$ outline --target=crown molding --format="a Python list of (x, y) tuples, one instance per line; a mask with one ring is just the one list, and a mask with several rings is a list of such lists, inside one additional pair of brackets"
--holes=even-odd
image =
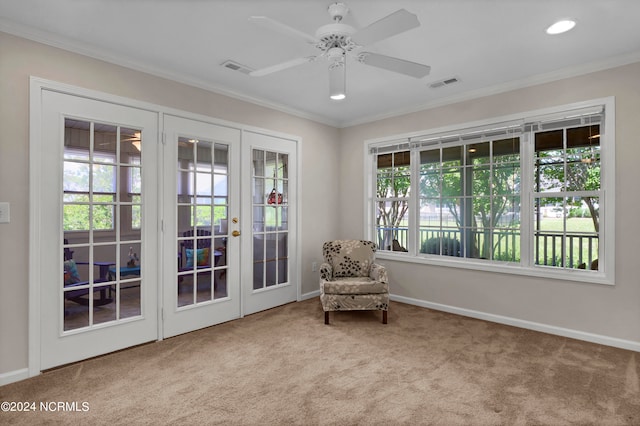
[(327, 117), (292, 108), (287, 106), (227, 89), (209, 82), (179, 73), (175, 73), (151, 66), (143, 62), (134, 60), (106, 49), (97, 49), (93, 46), (78, 40), (62, 36), (13, 22), (0, 17), (0, 31), (39, 43), (113, 64), (197, 88), (221, 95), (309, 120), (334, 127), (339, 127), (340, 122)]
[(617, 56), (572, 67), (555, 70), (551, 72), (540, 74), (525, 78), (487, 87), (440, 99), (388, 113), (365, 117), (361, 119), (340, 123), (340, 128), (346, 128), (409, 114), (466, 101), (499, 94), (537, 85), (543, 84), (614, 68), (634, 63), (640, 62), (640, 50), (628, 54)]
[(178, 73), (169, 72), (105, 49), (98, 49), (80, 41), (23, 25), (0, 17), (0, 31), (43, 44), (131, 69), (235, 99), (340, 129), (356, 126), (461, 102), (511, 91), (626, 65), (631, 63), (640, 62), (640, 50), (625, 55), (617, 56), (573, 67), (569, 67), (546, 73), (483, 88), (401, 109), (388, 113), (367, 116), (356, 120), (342, 121), (300, 110), (282, 104), (251, 96), (225, 88), (197, 78)]

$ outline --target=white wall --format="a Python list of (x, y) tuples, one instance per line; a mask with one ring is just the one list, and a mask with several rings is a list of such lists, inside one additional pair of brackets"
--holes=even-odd
[(0, 201), (11, 203), (11, 224), (0, 224), (0, 375), (27, 368), (28, 340), (28, 247), (29, 187), (28, 176), (29, 76), (34, 76), (205, 115), (216, 118), (302, 137), (301, 180), (302, 189), (301, 210), (302, 293), (316, 291), (318, 284), (318, 274), (311, 271), (311, 262), (321, 260), (321, 245), (327, 239), (336, 238), (339, 220), (333, 202), (326, 202), (336, 197), (339, 131), (332, 127), (203, 90), (33, 42), (0, 32), (0, 127), (2, 134), (0, 141)]
[(522, 320), (640, 343), (640, 228), (640, 193), (637, 186), (640, 181), (640, 125), (640, 62), (618, 68), (467, 101), (344, 129), (341, 133), (340, 156), (341, 208), (340, 233), (342, 237), (362, 238), (364, 234), (363, 224), (364, 204), (351, 201), (364, 198), (363, 153), (365, 140), (458, 124), (615, 95), (616, 101), (616, 235), (615, 286), (609, 286), (415, 264), (392, 261), (381, 261), (388, 266), (392, 293), (400, 296), (464, 309)]

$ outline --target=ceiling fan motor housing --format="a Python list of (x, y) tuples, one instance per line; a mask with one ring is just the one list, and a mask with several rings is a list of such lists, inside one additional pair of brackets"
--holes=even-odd
[(328, 6), (328, 12), (332, 19), (333, 23), (322, 26), (316, 31), (315, 35), (319, 42), (316, 46), (325, 53), (333, 48), (340, 48), (346, 51), (350, 51), (355, 47), (349, 38), (357, 31), (353, 27), (341, 23), (342, 19), (349, 11), (348, 7), (343, 3), (336, 2)]
[(316, 37), (319, 41), (318, 46), (321, 50), (325, 51), (333, 47), (340, 47), (348, 51), (354, 49), (350, 40), (352, 35), (357, 31), (354, 28), (348, 25), (339, 23), (331, 23), (333, 24), (328, 24), (321, 27), (316, 31)]

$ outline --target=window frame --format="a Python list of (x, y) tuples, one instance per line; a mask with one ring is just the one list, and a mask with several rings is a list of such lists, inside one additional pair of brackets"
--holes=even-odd
[(521, 134), (521, 229), (521, 261), (517, 263), (421, 254), (416, 236), (410, 236), (406, 252), (379, 250), (377, 254), (378, 259), (440, 266), (581, 282), (585, 283), (614, 285), (615, 278), (615, 97), (602, 98), (519, 113), (477, 121), (391, 136), (364, 140), (364, 234), (367, 239), (377, 242), (375, 205), (377, 190), (377, 154), (411, 149), (412, 186), (409, 204), (409, 234), (417, 234), (419, 224), (415, 213), (419, 205), (420, 194), (415, 188), (419, 171), (419, 151), (411, 147), (411, 140), (434, 138), (444, 135), (462, 134), (470, 129), (488, 129), (501, 123), (521, 122), (525, 123), (566, 118), (578, 111), (600, 108), (604, 109), (602, 126), (605, 130), (600, 140), (601, 190), (603, 207), (600, 211), (599, 258), (599, 271), (593, 271), (534, 265), (534, 215), (533, 210), (534, 196), (533, 179), (527, 178), (534, 173), (535, 151), (532, 128)]

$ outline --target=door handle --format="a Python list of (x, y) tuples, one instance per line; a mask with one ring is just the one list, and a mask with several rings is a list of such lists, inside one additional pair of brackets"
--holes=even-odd
[(237, 237), (241, 235), (241, 232), (237, 230), (234, 230), (232, 233), (233, 238), (234, 237)]

